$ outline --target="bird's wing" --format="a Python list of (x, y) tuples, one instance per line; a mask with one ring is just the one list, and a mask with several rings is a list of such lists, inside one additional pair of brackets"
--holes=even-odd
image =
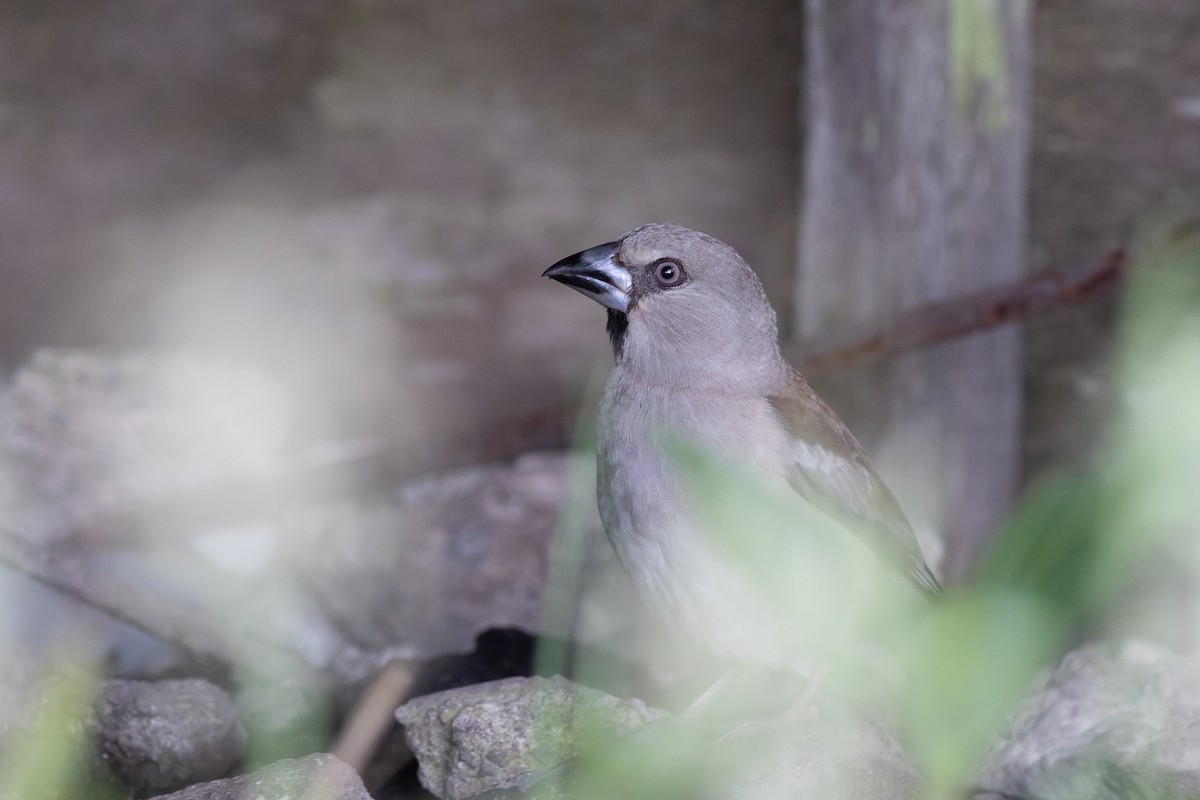
[(791, 451), (787, 478), (794, 491), (856, 533), (865, 536), (884, 556), (905, 566), (916, 585), (929, 594), (942, 595), (940, 584), (927, 565), (911, 527), (893, 494), (873, 470), (861, 447), (850, 432), (798, 373), (794, 373), (787, 389), (768, 398), (789, 435)]

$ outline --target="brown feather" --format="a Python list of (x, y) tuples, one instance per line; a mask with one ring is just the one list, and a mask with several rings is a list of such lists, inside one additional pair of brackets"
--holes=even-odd
[[(833, 411), (812, 389), (800, 374), (793, 369), (790, 381), (784, 390), (768, 398), (794, 445), (795, 458), (787, 475), (788, 482), (798, 494), (858, 535), (864, 536), (885, 556), (907, 568), (914, 583), (926, 593), (941, 596), (942, 588), (925, 561), (913, 530), (895, 497), (875, 472), (858, 442)], [(805, 453), (821, 454), (821, 464), (806, 463)]]

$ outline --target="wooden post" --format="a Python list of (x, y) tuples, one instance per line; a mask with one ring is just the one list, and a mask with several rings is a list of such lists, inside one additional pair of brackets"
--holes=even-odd
[[(1028, 0), (807, 0), (807, 129), (796, 301), (797, 332), (802, 338), (889, 317), (908, 307), (952, 294), (1011, 281), (1026, 268), (1026, 200), (1030, 121), (1031, 11)], [(937, 528), (947, 546), (942, 572), (952, 580), (963, 575), (1008, 509), (1015, 489), (1021, 452), (1022, 353), (1019, 330), (1003, 330), (901, 356), (884, 365), (855, 371), (822, 388), (861, 436), (916, 525)]]

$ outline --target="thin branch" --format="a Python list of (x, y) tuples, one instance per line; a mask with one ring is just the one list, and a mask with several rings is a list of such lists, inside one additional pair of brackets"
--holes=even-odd
[(785, 345), (785, 355), (806, 372), (842, 366), (946, 341), (1028, 319), (1040, 313), (1086, 301), (1116, 286), (1128, 271), (1128, 256), (1123, 248), (1110, 253), (1099, 265), (1089, 264), (1068, 269), (1044, 272), (1004, 286), (991, 288), (920, 306), (902, 314), (882, 326), (864, 326), (851, 330)]

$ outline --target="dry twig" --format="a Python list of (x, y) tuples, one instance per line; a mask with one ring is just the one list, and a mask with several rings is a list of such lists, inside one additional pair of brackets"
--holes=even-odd
[(865, 326), (785, 346), (785, 355), (807, 373), (849, 364), (938, 343), (1028, 319), (1035, 315), (1090, 299), (1118, 284), (1127, 271), (1128, 258), (1124, 248), (1112, 251), (1100, 264), (1088, 264), (1069, 269), (1044, 272), (1004, 286), (991, 288), (920, 306), (900, 315), (881, 327)]

